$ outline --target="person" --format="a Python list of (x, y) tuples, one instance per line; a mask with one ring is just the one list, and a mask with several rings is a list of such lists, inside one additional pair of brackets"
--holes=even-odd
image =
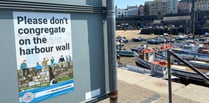
[(65, 62), (65, 60), (62, 54), (60, 58), (59, 57), (59, 62)]
[(64, 64), (65, 60), (62, 54), (61, 57), (59, 59), (60, 68), (64, 67)]
[(49, 60), (45, 58), (43, 58), (42, 65), (45, 69), (46, 67), (47, 69), (48, 63)]
[(51, 60), (50, 58), (51, 67), (54, 67), (55, 65), (55, 60), (53, 56), (52, 56)]
[(70, 67), (72, 64), (72, 59), (70, 55), (68, 55), (69, 65)]
[(39, 63), (38, 61), (36, 64), (35, 70), (36, 76), (39, 71), (40, 74), (42, 67)]
[(21, 70), (22, 70), (23, 76), (25, 76), (29, 74), (29, 68), (27, 66), (26, 60), (23, 60), (23, 61), (20, 66)]

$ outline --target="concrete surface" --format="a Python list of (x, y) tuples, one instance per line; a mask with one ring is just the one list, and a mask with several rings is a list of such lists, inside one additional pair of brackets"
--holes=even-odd
[[(161, 78), (156, 78), (146, 75), (133, 72), (121, 69), (118, 69), (117, 76), (118, 74), (118, 103), (168, 103), (168, 81), (160, 79)], [(209, 88), (195, 85), (191, 84), (187, 86), (173, 82), (172, 85), (172, 94), (173, 92), (172, 99), (173, 103), (209, 103)], [(110, 103), (109, 98), (106, 99), (99, 102), (100, 103)]]

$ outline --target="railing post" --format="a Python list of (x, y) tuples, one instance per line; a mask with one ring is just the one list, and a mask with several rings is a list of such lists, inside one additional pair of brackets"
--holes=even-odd
[(168, 67), (167, 65), (168, 73), (168, 89), (169, 97), (168, 95), (169, 99), (169, 103), (172, 103), (172, 86), (171, 81), (172, 83), (171, 78), (171, 55), (169, 50), (167, 51), (167, 55)]

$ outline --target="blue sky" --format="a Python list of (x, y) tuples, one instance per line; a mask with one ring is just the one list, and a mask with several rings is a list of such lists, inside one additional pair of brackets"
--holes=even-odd
[(141, 4), (143, 4), (144, 6), (145, 1), (154, 1), (152, 0), (115, 0), (115, 6), (116, 4), (118, 8), (123, 9), (127, 7), (127, 4), (129, 6), (133, 6), (137, 5), (137, 6)]

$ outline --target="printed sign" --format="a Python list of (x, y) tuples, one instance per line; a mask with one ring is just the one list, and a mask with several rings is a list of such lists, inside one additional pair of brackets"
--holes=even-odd
[(51, 98), (59, 95), (67, 93), (72, 92), (74, 88), (73, 77), (73, 63), (71, 31), (71, 27), (70, 14), (56, 13), (48, 13), (26, 12), (13, 12), (14, 32), (15, 37), (17, 69), (19, 90), (20, 103), (35, 103), (45, 99)]

